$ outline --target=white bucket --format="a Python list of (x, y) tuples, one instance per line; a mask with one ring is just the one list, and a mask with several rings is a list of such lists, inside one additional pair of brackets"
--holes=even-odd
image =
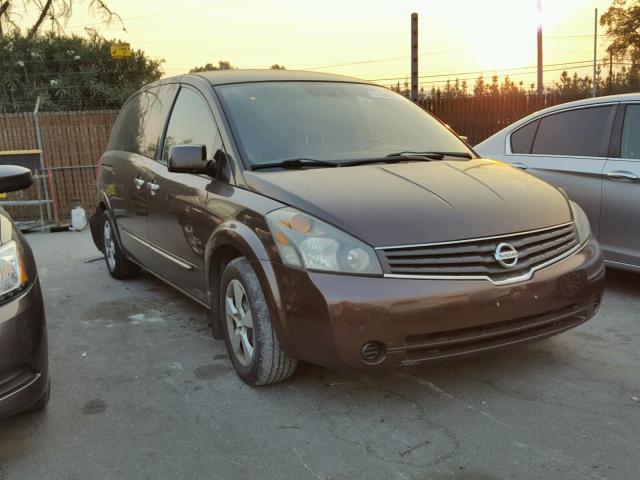
[(87, 223), (86, 212), (81, 206), (77, 206), (72, 209), (71, 214), (71, 229), (75, 231), (81, 231), (86, 227)]

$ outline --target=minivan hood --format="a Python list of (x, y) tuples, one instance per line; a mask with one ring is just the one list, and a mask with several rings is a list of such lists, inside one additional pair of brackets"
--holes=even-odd
[(376, 164), (339, 168), (318, 168), (299, 170), (245, 172), (245, 180), (250, 188), (261, 194), (311, 214), (374, 246), (386, 246), (442, 242), (512, 233), (557, 225), (571, 221), (572, 217), (569, 205), (562, 192), (531, 175), (503, 163), (481, 159), (390, 164)]

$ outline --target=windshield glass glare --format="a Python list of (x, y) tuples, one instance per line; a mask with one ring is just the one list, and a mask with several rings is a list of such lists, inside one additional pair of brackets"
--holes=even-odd
[(225, 85), (216, 87), (226, 110), (227, 116), (247, 162), (251, 165), (274, 162), (295, 158), (306, 158), (334, 161), (383, 157), (391, 153), (403, 151), (422, 151), (472, 152), (437, 120), (407, 99), (383, 87), (362, 84), (331, 82), (257, 82)]

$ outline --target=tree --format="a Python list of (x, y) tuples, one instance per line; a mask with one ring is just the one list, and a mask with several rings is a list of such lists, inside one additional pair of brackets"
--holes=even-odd
[(237, 69), (231, 65), (229, 61), (218, 61), (218, 66), (212, 65), (214, 64), (208, 63), (201, 67), (196, 67), (190, 70), (189, 73), (194, 73), (212, 71), (228, 70)]
[[(607, 27), (607, 35), (610, 41), (607, 50), (610, 56), (609, 62), (613, 63), (614, 57), (622, 66), (622, 74), (624, 83), (616, 85), (615, 78), (620, 72), (610, 76), (607, 87), (610, 92), (619, 91), (620, 87), (624, 90), (637, 90), (640, 86), (640, 0), (614, 0), (614, 4), (607, 10), (600, 20), (601, 25)], [(628, 69), (625, 62), (630, 62)]]
[[(22, 31), (18, 23), (19, 18), (36, 18), (33, 24), (26, 29), (27, 38), (33, 38), (41, 29), (47, 18), (51, 23), (52, 29), (59, 33), (63, 33), (65, 24), (72, 15), (74, 5), (78, 0), (0, 0), (0, 36), (11, 33), (18, 33)], [(91, 14), (99, 16), (104, 22), (108, 24), (115, 20), (119, 21), (124, 30), (124, 24), (121, 17), (109, 7), (107, 0), (83, 0)]]
[(484, 79), (482, 75), (480, 75), (475, 81), (474, 87), (473, 91), (475, 96), (477, 96), (484, 95), (487, 87)]
[(275, 70), (286, 70), (286, 67), (278, 64), (273, 64), (270, 68), (270, 69)]
[(31, 38), (17, 33), (0, 37), (0, 113), (31, 111), (39, 96), (41, 110), (76, 110), (120, 108), (126, 99), (141, 86), (161, 78), (161, 61), (150, 59), (140, 50), (134, 52), (130, 59), (112, 59), (110, 50), (112, 42), (105, 39), (94, 32), (87, 37), (59, 35), (49, 32)]
[(607, 35), (610, 41), (607, 51), (619, 60), (630, 59), (632, 64), (637, 68), (640, 64), (640, 0), (614, 0), (614, 4), (603, 14), (600, 20), (600, 24), (607, 27)]

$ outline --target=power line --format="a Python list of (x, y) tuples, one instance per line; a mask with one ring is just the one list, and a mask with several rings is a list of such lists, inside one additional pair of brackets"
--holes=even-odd
[[(538, 68), (534, 64), (533, 66), (529, 66), (506, 68), (499, 68), (487, 69), (480, 71), (472, 71), (464, 72), (448, 73), (433, 75), (423, 75), (418, 78), (428, 78), (449, 77), (459, 75), (484, 74), (489, 71), (509, 72), (527, 69)], [(592, 60), (586, 60), (584, 61), (570, 62), (551, 64), (544, 65), (544, 67), (563, 66), (569, 66), (588, 63), (591, 64)], [(369, 79), (372, 81), (384, 81), (403, 80), (407, 77), (399, 77), (397, 78), (387, 78)]]
[[(466, 77), (460, 78), (459, 75), (483, 74), (488, 70), (483, 71), (469, 72), (462, 72), (434, 75), (426, 75), (418, 77), (429, 79), (440, 78), (439, 80), (421, 81), (420, 85), (444, 83), (453, 79), (458, 81), (475, 80), (479, 77)], [(42, 85), (37, 87), (15, 88), (16, 89), (7, 88), (6, 90), (11, 92), (32, 91), (36, 88), (45, 90), (62, 91), (78, 89), (87, 89), (92, 87), (84, 83), (80, 84), (57, 86), (48, 86)], [(573, 62), (557, 64), (548, 64), (543, 67), (556, 67), (561, 66), (558, 68), (545, 68), (544, 72), (564, 71), (568, 65), (578, 69), (591, 67), (591, 61), (586, 62)], [(514, 73), (503, 75), (503, 77), (507, 76), (511, 77), (525, 75), (529, 75), (535, 73), (536, 66), (531, 66), (527, 67), (519, 67), (509, 70)], [(633, 64), (629, 62), (614, 62), (613, 65), (617, 66), (622, 65), (629, 66)], [(408, 76), (389, 79), (386, 80), (406, 80)], [(385, 79), (378, 79), (370, 81), (385, 81)], [(98, 97), (86, 97), (89, 99), (100, 98)], [(74, 103), (75, 100), (68, 100)], [(577, 63), (582, 65), (576, 65)]]
[[(432, 85), (446, 83), (447, 81), (451, 81), (451, 78), (446, 80), (440, 80), (425, 82), (420, 82), (420, 85)], [(505, 75), (504, 77), (508, 76), (509, 77), (524, 75), (532, 75), (536, 73), (536, 70), (532, 70), (532, 71), (516, 73), (509, 75)], [(543, 72), (557, 72), (566, 70), (566, 68), (555, 68), (551, 69), (544, 69)], [(477, 77), (457, 78), (456, 76), (455, 80), (464, 81), (476, 80), (479, 78)], [(591, 65), (581, 65), (574, 68), (591, 68)], [(628, 63), (616, 63), (613, 65), (631, 65)]]

